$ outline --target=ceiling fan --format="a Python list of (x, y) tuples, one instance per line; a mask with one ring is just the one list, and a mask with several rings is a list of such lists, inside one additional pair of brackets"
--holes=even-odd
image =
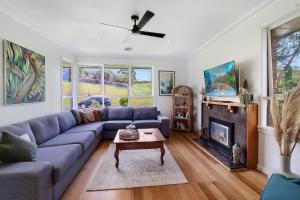
[[(155, 14), (152, 12), (148, 10), (147, 10), (141, 19), (139, 21), (139, 16), (137, 15), (132, 15), (131, 18), (133, 20), (134, 24), (132, 29), (127, 28), (110, 24), (102, 23), (99, 24), (122, 29), (130, 31), (131, 32), (130, 36), (123, 42), (126, 42), (132, 34), (139, 35), (152, 36), (150, 37), (164, 38), (165, 34), (161, 33), (151, 32), (145, 31), (141, 31), (141, 30), (149, 21)], [(138, 24), (137, 22), (138, 20)]]

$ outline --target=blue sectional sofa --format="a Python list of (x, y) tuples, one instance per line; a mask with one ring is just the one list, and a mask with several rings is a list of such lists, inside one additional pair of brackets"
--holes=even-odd
[(99, 110), (102, 121), (88, 124), (83, 124), (82, 119), (78, 110), (49, 115), (33, 119), (17, 124), (1, 127), (0, 131), (6, 131), (18, 135), (27, 133), (31, 139), (35, 141), (38, 146), (37, 153), (37, 160), (32, 162), (0, 163), (0, 200), (58, 200), (72, 181), (80, 169), (88, 159), (102, 139), (113, 139), (118, 129), (124, 128), (131, 123), (135, 124), (139, 128), (159, 128), (164, 136), (170, 136), (170, 120), (166, 117), (159, 114), (156, 107), (110, 107)]

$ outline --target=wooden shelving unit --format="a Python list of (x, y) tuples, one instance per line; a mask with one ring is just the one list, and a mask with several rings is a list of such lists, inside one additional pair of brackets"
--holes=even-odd
[(193, 91), (190, 87), (182, 85), (179, 85), (173, 89), (172, 95), (173, 103), (172, 127), (174, 131), (175, 130), (177, 131), (192, 132), (193, 130)]

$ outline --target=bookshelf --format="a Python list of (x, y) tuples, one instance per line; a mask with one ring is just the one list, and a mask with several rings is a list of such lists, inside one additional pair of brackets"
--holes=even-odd
[(172, 128), (177, 131), (192, 132), (193, 130), (193, 91), (190, 87), (182, 85), (179, 85), (173, 89), (172, 96), (173, 103), (172, 122)]

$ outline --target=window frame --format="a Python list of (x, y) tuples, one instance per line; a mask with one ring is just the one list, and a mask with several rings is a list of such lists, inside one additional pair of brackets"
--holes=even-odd
[[(261, 106), (260, 113), (260, 118), (259, 123), (260, 121), (259, 127), (261, 128), (272, 129), (274, 128), (272, 126), (268, 126), (267, 122), (268, 118), (268, 105), (272, 95), (274, 94), (273, 81), (273, 76), (272, 72), (273, 68), (272, 63), (273, 65), (272, 57), (271, 30), (272, 30), (285, 24), (286, 24), (296, 18), (300, 17), (300, 15), (298, 14), (293, 14), (288, 16), (283, 19), (278, 20), (270, 24), (263, 27), (262, 30), (262, 49), (261, 47), (262, 53), (261, 52), (262, 58), (261, 60), (262, 64), (261, 75), (262, 81), (262, 86), (260, 102)], [(280, 97), (284, 96), (281, 94), (276, 94)]]
[[(81, 63), (76, 63), (76, 74), (75, 85), (76, 85), (75, 89), (75, 93), (73, 98), (74, 105), (73, 103), (73, 108), (78, 108), (78, 98), (83, 97), (102, 97), (102, 103), (101, 108), (105, 108), (104, 101), (104, 97), (115, 98), (128, 98), (128, 106), (133, 106), (131, 105), (130, 104), (130, 100), (133, 98), (152, 98), (152, 104), (150, 105), (137, 105), (140, 106), (154, 106), (155, 104), (155, 98), (154, 93), (155, 83), (154, 70), (155, 70), (154, 66), (150, 65), (149, 66), (143, 65), (137, 65), (117, 64), (109, 64)], [(128, 70), (128, 95), (126, 96), (107, 96), (105, 93), (105, 81), (104, 79), (105, 65), (111, 65), (109, 66), (118, 65), (124, 65)], [(102, 72), (101, 75), (101, 93), (98, 95), (85, 96), (79, 95), (79, 70), (80, 66), (95, 66), (100, 67)], [(132, 96), (131, 93), (131, 84), (132, 82), (131, 77), (132, 69), (134, 69), (135, 68), (147, 68), (151, 69), (151, 96)], [(113, 106), (111, 107), (115, 107), (117, 106)]]
[(98, 97), (102, 97), (102, 106), (99, 107), (103, 107), (104, 101), (103, 95), (90, 95), (91, 96), (86, 95), (88, 96), (83, 95), (79, 95), (79, 88), (80, 90), (79, 83), (80, 83), (79, 80), (80, 73), (79, 72), (80, 67), (98, 67), (100, 68), (102, 73), (101, 74), (101, 88), (102, 94), (103, 94), (103, 81), (102, 81), (104, 76), (103, 73), (103, 65), (93, 65), (81, 64), (77, 64), (77, 69), (76, 67), (77, 74), (76, 79), (76, 83), (75, 85), (77, 86), (76, 90), (76, 94), (75, 98), (76, 100), (76, 104), (73, 106), (76, 106), (76, 110), (78, 107), (78, 98), (87, 98)]
[[(62, 57), (61, 60), (60, 75), (62, 76), (60, 77), (61, 83), (61, 111), (65, 111), (64, 108), (64, 99), (68, 99), (71, 98), (71, 109), (73, 109), (75, 104), (75, 100), (74, 100), (76, 80), (75, 79), (76, 76), (75, 71), (76, 66), (75, 62), (71, 60), (64, 57)], [(63, 73), (64, 63), (67, 63), (71, 65), (71, 88), (72, 92), (71, 96), (65, 96), (64, 93), (63, 77)]]

